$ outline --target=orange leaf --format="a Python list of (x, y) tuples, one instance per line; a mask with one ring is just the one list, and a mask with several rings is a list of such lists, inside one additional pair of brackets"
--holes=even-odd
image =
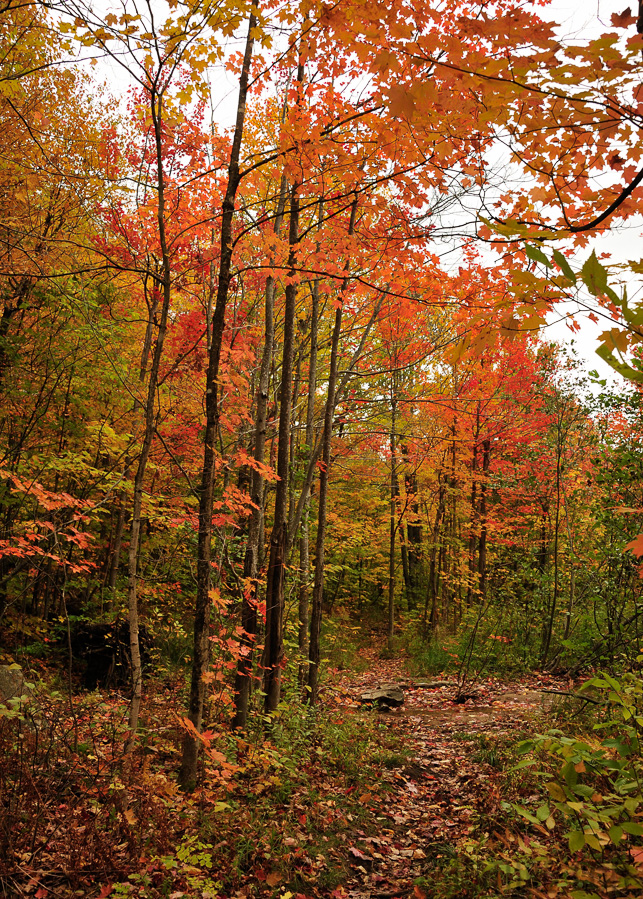
[(625, 546), (625, 550), (631, 550), (633, 554), (639, 557), (643, 555), (643, 534), (636, 537)]
[(616, 27), (624, 28), (636, 22), (636, 17), (632, 15), (630, 7), (628, 7), (620, 13), (615, 13), (611, 15), (611, 23)]

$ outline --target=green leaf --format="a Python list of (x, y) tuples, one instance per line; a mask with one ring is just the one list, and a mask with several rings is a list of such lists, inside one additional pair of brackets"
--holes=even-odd
[(639, 836), (643, 835), (643, 825), (637, 823), (632, 821), (628, 821), (621, 824), (623, 831), (633, 836)]
[(608, 834), (610, 839), (615, 845), (619, 844), (623, 836), (624, 831), (622, 827), (618, 825), (614, 825), (608, 829)]
[(643, 383), (643, 372), (633, 368), (625, 363), (619, 361), (605, 344), (601, 344), (595, 351), (597, 355), (601, 358), (623, 377), (626, 379), (634, 381), (638, 383)]
[(577, 795), (587, 799), (591, 798), (595, 792), (594, 788), (588, 785), (581, 784), (577, 784), (574, 788), (574, 793)]
[(525, 759), (510, 768), (511, 771), (514, 771), (528, 767), (532, 767), (537, 764), (536, 760), (532, 759)]
[(572, 830), (568, 836), (568, 841), (570, 852), (576, 852), (583, 848), (585, 844), (585, 836), (582, 831)]
[(596, 851), (601, 851), (602, 847), (600, 842), (596, 836), (590, 833), (585, 833), (585, 841), (588, 846)]
[(569, 761), (563, 766), (562, 770), (563, 776), (567, 785), (571, 788), (574, 788), (576, 785), (578, 780), (578, 776), (573, 762)]
[(571, 267), (566, 257), (558, 250), (554, 250), (553, 255), (554, 260), (560, 268), (565, 276), (572, 284), (576, 284), (576, 276)]
[(538, 809), (536, 813), (536, 817), (540, 822), (544, 822), (551, 814), (550, 809), (548, 804), (542, 804)]
[(541, 823), (538, 818), (537, 818), (526, 809), (518, 804), (512, 804), (517, 813), (519, 814), (527, 820), (534, 824), (539, 824)]
[(581, 271), (582, 278), (589, 291), (595, 296), (605, 294), (608, 285), (607, 281), (608, 277), (607, 271), (597, 258), (594, 250), (590, 257), (584, 264)]
[(533, 261), (542, 264), (548, 268), (551, 267), (551, 262), (538, 246), (526, 245), (525, 248), (526, 255)]

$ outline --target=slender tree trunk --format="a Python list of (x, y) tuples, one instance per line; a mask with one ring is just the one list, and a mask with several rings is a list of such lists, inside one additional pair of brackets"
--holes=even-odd
[(486, 596), (487, 568), (487, 501), (491, 446), (490, 439), (483, 440), (482, 479), (480, 487), (480, 502), (479, 509), (480, 531), (478, 550), (478, 572), (479, 578), (478, 587), (480, 595), (480, 600), (484, 603)]
[(575, 568), (575, 559), (574, 536), (569, 514), (569, 505), (563, 492), (563, 501), (565, 505), (565, 515), (567, 527), (567, 533), (569, 549), (570, 573), (569, 599), (567, 604), (566, 617), (563, 640), (567, 640), (570, 634), (572, 617), (575, 605), (576, 591)]
[(122, 542), (125, 526), (126, 511), (125, 496), (124, 490), (119, 492), (119, 503), (115, 530), (113, 547), (110, 561), (110, 565), (108, 581), (108, 586), (112, 592), (114, 591), (118, 573)]
[(429, 619), (430, 631), (434, 632), (437, 627), (439, 619), (438, 603), (439, 599), (441, 563), (442, 556), (441, 531), (445, 508), (445, 488), (441, 470), (438, 476), (438, 501), (433, 531), (433, 543), (430, 562), (424, 614), (424, 627), (425, 635), (428, 631), (427, 618), (429, 599), (431, 603)]
[[(362, 334), (359, 345), (352, 354), (350, 362), (345, 371), (337, 388), (335, 398), (336, 404), (341, 401), (347, 388), (356, 365), (362, 355), (372, 328), (379, 315), (386, 294), (381, 292), (374, 306), (368, 322)], [(294, 517), (290, 525), (288, 535), (288, 549), (292, 546), (296, 532), (300, 524), (306, 495), (305, 491), (311, 489), (317, 470), (317, 465), (321, 456), (323, 447), (323, 429), (322, 438), (317, 441), (310, 458), (304, 479), (304, 484), (296, 508)]]
[[(162, 269), (161, 276), (154, 275), (156, 283), (153, 288), (155, 310), (159, 301), (156, 297), (159, 286), (161, 291), (161, 310), (148, 378), (147, 393), (144, 415), (144, 433), (134, 480), (134, 491), (128, 555), (128, 607), (130, 655), (132, 671), (132, 698), (129, 715), (129, 733), (126, 745), (126, 754), (132, 750), (138, 725), (142, 692), (142, 668), (139, 639), (139, 622), (137, 589), (143, 489), (147, 465), (155, 431), (157, 417), (156, 402), (160, 365), (163, 353), (171, 295), (171, 270), (166, 231), (165, 210), (165, 181), (163, 165), (163, 138), (162, 97), (152, 93), (150, 103), (154, 135), (157, 170), (157, 191), (158, 197), (157, 218), (158, 234), (162, 259)], [(151, 309), (143, 355), (144, 362), (148, 358), (153, 312)]]
[(233, 225), (236, 195), (240, 181), (239, 163), (244, 126), (249, 77), (257, 20), (255, 14), (251, 12), (239, 84), (239, 93), (235, 127), (230, 156), (227, 185), (222, 207), (219, 273), (216, 302), (211, 325), (211, 340), (206, 377), (206, 424), (204, 438), (204, 453), (200, 491), (197, 575), (197, 595), (195, 604), (193, 658), (188, 717), (196, 732), (185, 731), (179, 781), (183, 789), (190, 789), (196, 781), (198, 752), (198, 738), (196, 734), (201, 730), (205, 697), (205, 676), (208, 665), (208, 634), (210, 618), (211, 550), (213, 498), (215, 467), (215, 443), (219, 417), (218, 382), (221, 351), (230, 284), (233, 248)]
[(422, 529), (420, 521), (420, 512), (418, 498), (417, 472), (408, 468), (410, 464), (407, 446), (402, 446), (401, 450), (407, 469), (404, 477), (407, 509), (407, 524), (406, 528), (407, 536), (409, 581), (408, 604), (409, 610), (414, 610), (419, 602), (422, 583)]
[(297, 295), (296, 272), (296, 254), (299, 237), (299, 215), (298, 184), (294, 183), (291, 190), (289, 236), (289, 280), (285, 292), (284, 328), (280, 398), (279, 430), (277, 452), (277, 469), (278, 479), (276, 491), (274, 521), (270, 541), (270, 551), (266, 591), (266, 638), (264, 691), (265, 695), (265, 712), (270, 713), (276, 711), (280, 700), (281, 684), (281, 668), (283, 652), (283, 610), (288, 524), (288, 496), (294, 347), (295, 316)]
[[(239, 659), (235, 681), (235, 715), (233, 721), (233, 727), (244, 729), (247, 723), (252, 674), (252, 653), (258, 630), (256, 580), (259, 567), (259, 551), (264, 513), (264, 478), (259, 468), (252, 468), (251, 499), (253, 504), (244, 560), (244, 579), (246, 584), (242, 601), (241, 624), (243, 630), (242, 643), (246, 654)], [(266, 282), (265, 299), (264, 341), (257, 394), (256, 407), (253, 457), (260, 467), (264, 462), (270, 377), (274, 343), (274, 306), (276, 287), (274, 276), (269, 276)], [(286, 201), (287, 183), (285, 176), (282, 176), (273, 230), (277, 236), (280, 232)]]
[(556, 479), (555, 483), (556, 503), (554, 521), (554, 542), (553, 549), (554, 583), (553, 595), (547, 622), (541, 661), (544, 667), (548, 659), (557, 608), (559, 592), (559, 549), (560, 527), (561, 485), (562, 441), (561, 425), (558, 421), (556, 456)]
[(476, 562), (476, 546), (479, 541), (479, 536), (476, 532), (480, 525), (477, 493), (478, 489), (478, 444), (480, 433), (480, 420), (481, 406), (479, 399), (476, 405), (476, 421), (472, 451), (471, 472), (470, 526), (469, 530), (468, 553), (469, 579), (468, 577), (466, 602), (469, 607), (473, 599), (474, 581), (477, 567)]
[[(399, 520), (397, 529), (399, 537), (401, 559), (405, 594), (407, 601), (407, 607), (411, 610), (412, 604), (412, 594), (408, 547), (406, 537), (406, 532), (403, 518), (398, 507), (398, 516)], [(399, 497), (399, 482), (397, 496)]]
[[(310, 560), (309, 545), (309, 529), (310, 505), (312, 484), (305, 482), (302, 491), (304, 495), (299, 550), (300, 579), (298, 601), (299, 624), (298, 637), (298, 646), (301, 658), (299, 673), (299, 684), (303, 688), (307, 681), (308, 664), (304, 661), (308, 653)], [(313, 455), (314, 433), (314, 419), (317, 366), (319, 301), (319, 281), (315, 280), (311, 286), (312, 307), (311, 312), (310, 343), (307, 404), (305, 439), (306, 447), (306, 459), (308, 463)], [(321, 202), (319, 216), (321, 223), (322, 211)]]
[(388, 612), (387, 635), (389, 651), (392, 651), (393, 645), (395, 606), (395, 554), (397, 518), (397, 495), (399, 491), (397, 479), (397, 449), (396, 444), (397, 410), (396, 371), (392, 372), (390, 449), (391, 454), (390, 483), (389, 537), (389, 566), (388, 589)]
[[(336, 393), (339, 347), (341, 333), (344, 296), (348, 286), (348, 274), (349, 260), (345, 265), (346, 274), (341, 287), (339, 302), (335, 312), (335, 318), (331, 342), (331, 353), (328, 388), (324, 416), (322, 460), (319, 479), (318, 522), (315, 553), (315, 567), (310, 628), (308, 682), (308, 699), (311, 704), (317, 704), (319, 688), (319, 671), (321, 658), (320, 645), (323, 600), (327, 499), (331, 460), (333, 417), (336, 401)], [(357, 211), (357, 196), (352, 203), (348, 233), (351, 237), (354, 233)]]

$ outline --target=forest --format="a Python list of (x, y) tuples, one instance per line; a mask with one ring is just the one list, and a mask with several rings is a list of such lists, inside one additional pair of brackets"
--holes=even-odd
[[(555, 5), (523, 0), (202, 0), (0, 0), (0, 896), (231, 899), (609, 899), (643, 894), (643, 307), (640, 303), (643, 154), (643, 8), (587, 11), (586, 30), (569, 35)], [(588, 328), (599, 337), (596, 362), (581, 354)], [(566, 343), (548, 337), (553, 321), (566, 323)]]

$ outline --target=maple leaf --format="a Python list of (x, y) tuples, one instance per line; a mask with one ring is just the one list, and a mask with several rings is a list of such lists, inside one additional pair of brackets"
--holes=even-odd
[(616, 27), (625, 28), (633, 24), (637, 21), (636, 17), (632, 15), (630, 7), (628, 7), (620, 13), (613, 13), (611, 16), (611, 23)]
[(641, 534), (628, 543), (624, 548), (625, 550), (629, 550), (635, 555), (639, 557), (643, 556), (643, 534)]

